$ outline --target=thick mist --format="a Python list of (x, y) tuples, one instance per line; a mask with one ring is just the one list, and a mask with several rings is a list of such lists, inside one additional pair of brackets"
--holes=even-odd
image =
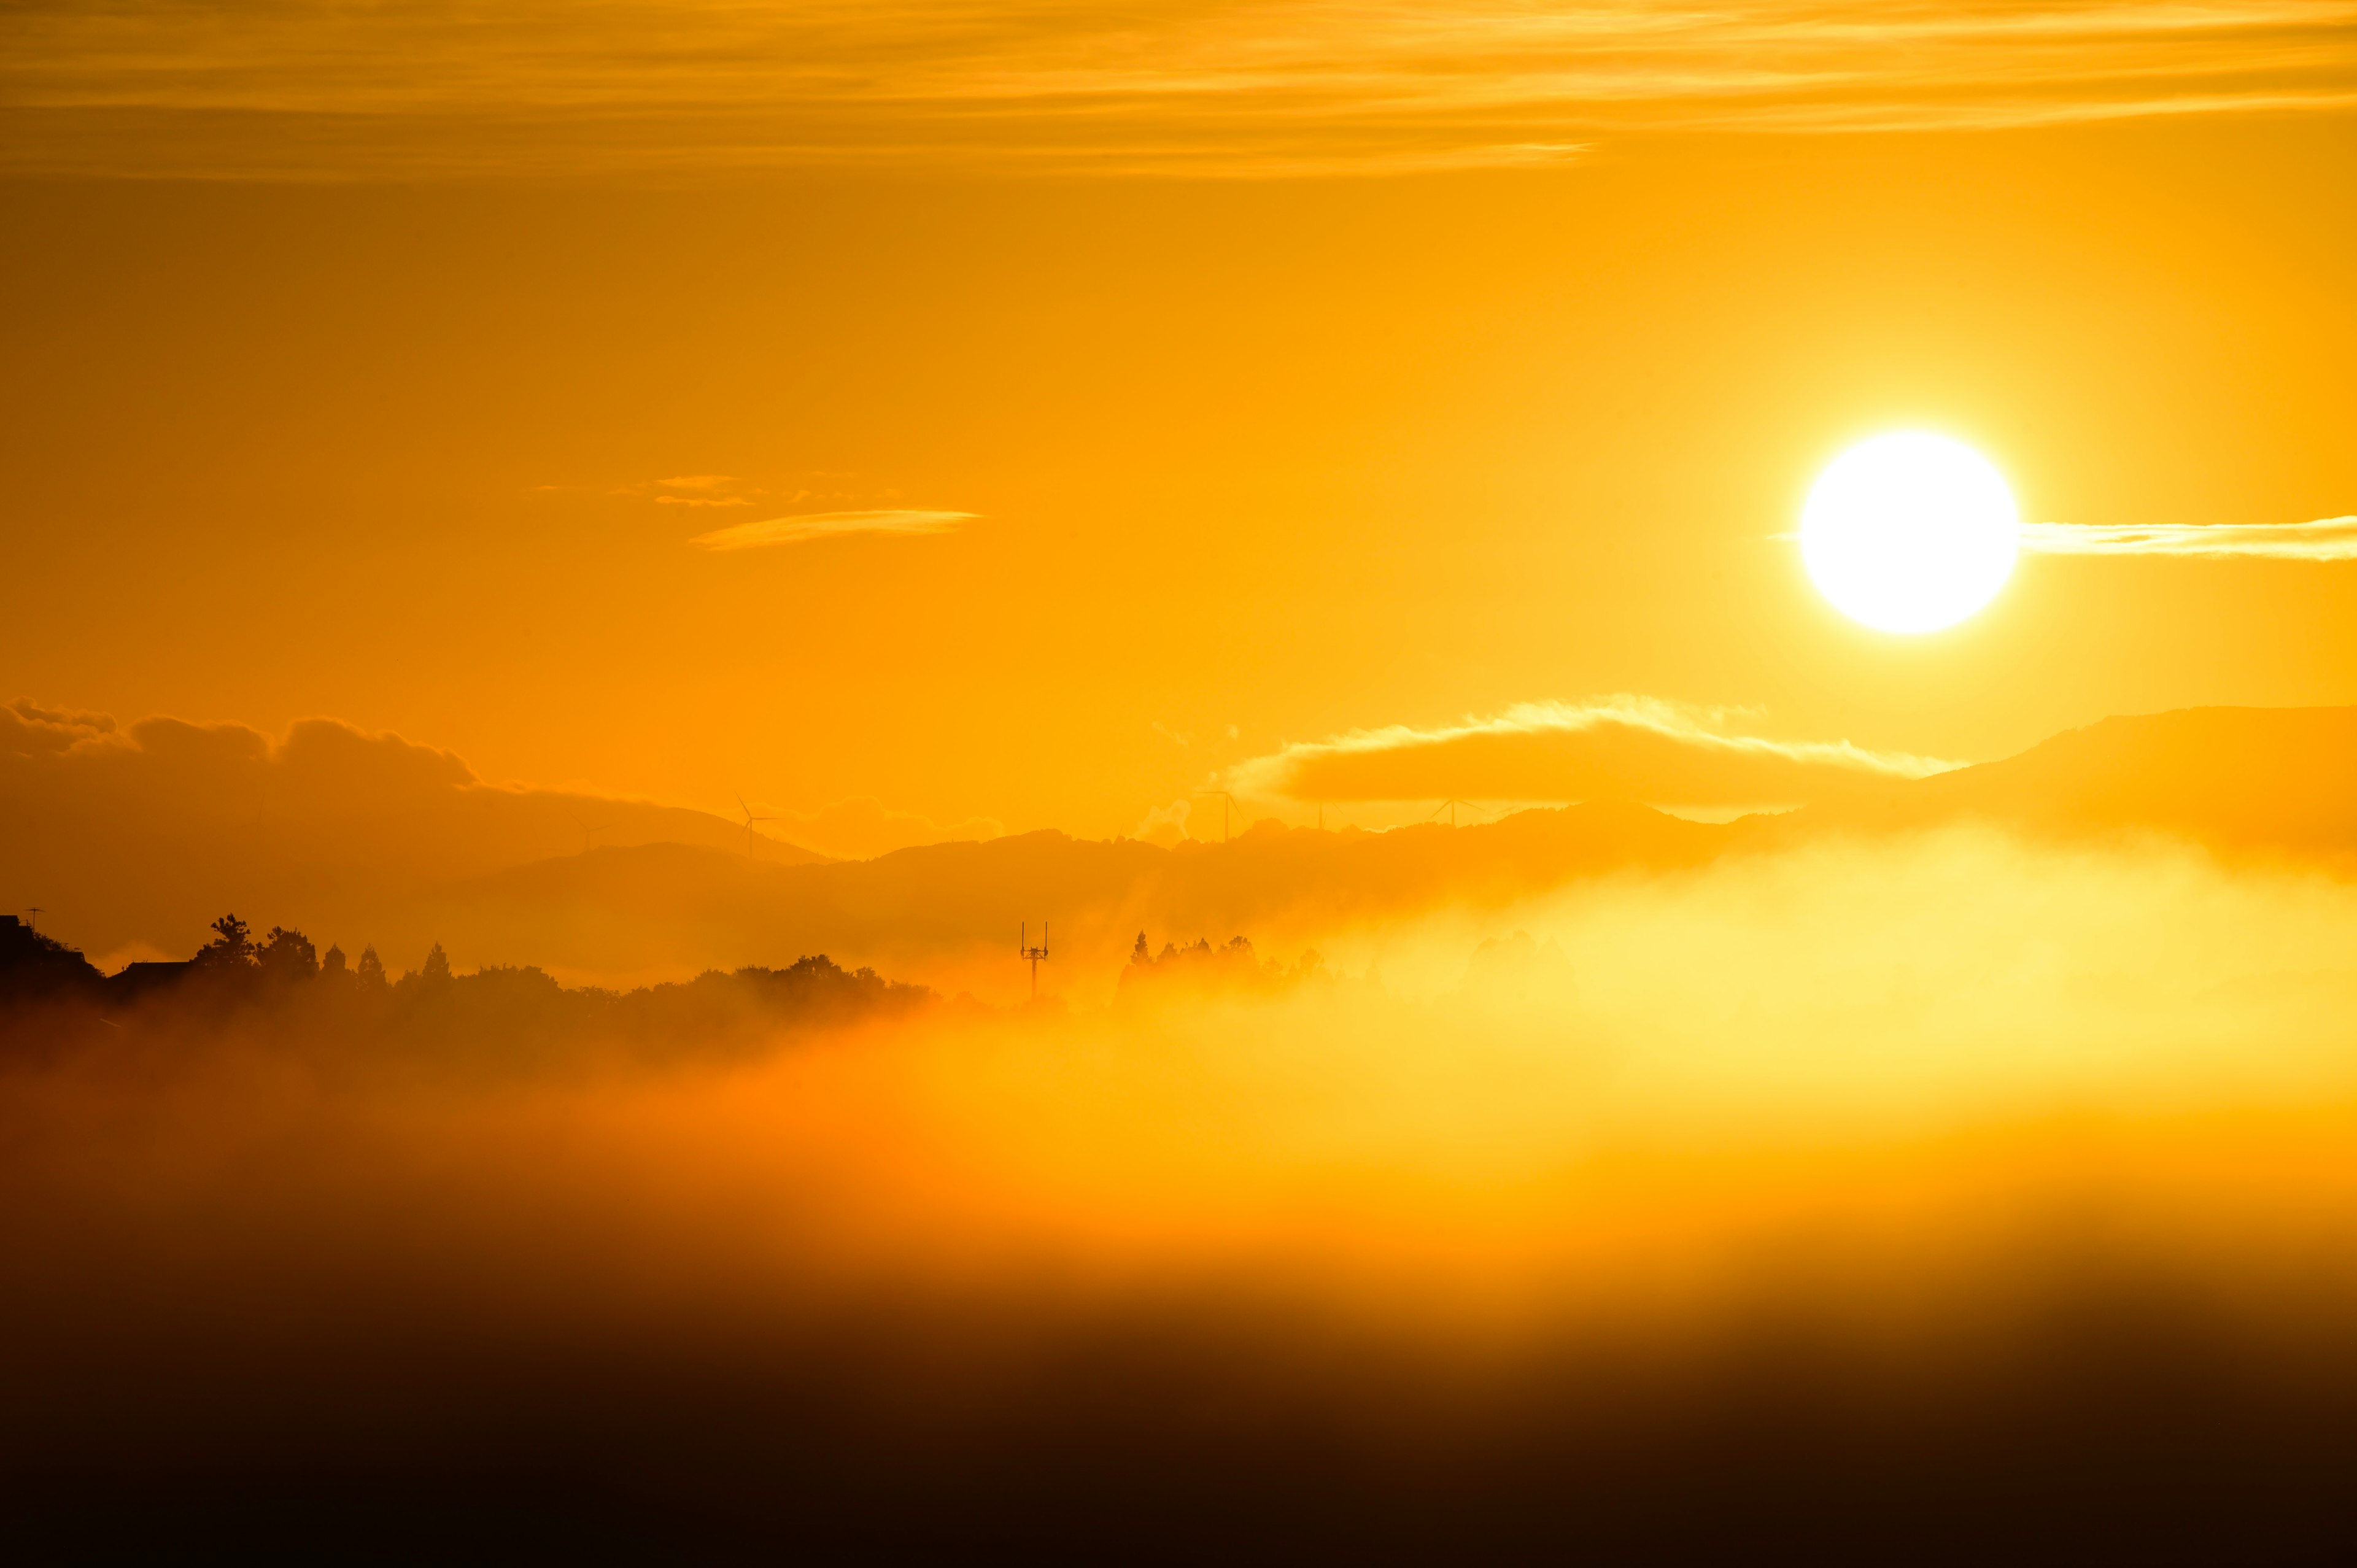
[[(1673, 1530), (1745, 1532), (1868, 1462), (1887, 1485), (1843, 1502), (1863, 1530), (1902, 1500), (1981, 1488), (1981, 1520), (2084, 1506), (2199, 1528), (2270, 1454), (2316, 1466), (2356, 1429), (2357, 887), (2298, 872), (2234, 869), (2167, 842), (2072, 852), (1957, 831), (1577, 884), (1504, 911), (1450, 912), (1324, 932), (1317, 962), (1293, 952), (1123, 987), (1099, 1010), (931, 1008), (718, 1058), (598, 1055), (500, 1074), (419, 1057), (378, 1060), (229, 1017), (21, 1062), (0, 1083), (7, 1375), (28, 1413), (6, 1462), (44, 1497), (462, 1496), (495, 1513), (543, 1487), (601, 1497), (625, 1527), (680, 1500), (730, 1530), (789, 1516), (831, 1541), (1099, 1527), (1190, 1498), (1165, 1545), (1284, 1519), (1406, 1543), (1475, 1513), (1485, 1530), (1645, 1539), (1647, 1498), (1749, 1476), (1760, 1495)], [(2050, 1490), (2047, 1449), (2061, 1445), (2083, 1485)], [(2319, 1522), (2306, 1492), (2275, 1524)]]

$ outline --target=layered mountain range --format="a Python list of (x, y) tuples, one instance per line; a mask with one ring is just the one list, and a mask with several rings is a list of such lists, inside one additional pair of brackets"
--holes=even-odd
[(370, 794), (352, 781), (382, 774), (350, 767), (351, 732), (300, 737), (258, 760), (251, 748), (215, 761), (216, 800), (239, 787), (274, 787), (228, 832), (185, 802), (149, 802), (102, 768), (69, 812), (26, 787), (20, 755), (0, 872), (19, 883), (71, 884), (78, 906), (52, 914), (51, 925), (98, 956), (142, 942), (165, 956), (175, 936), (228, 908), (260, 923), (302, 925), (320, 943), (374, 944), (396, 972), (439, 940), (457, 963), (538, 963), (571, 979), (630, 983), (821, 953), (944, 987), (1012, 988), (1018, 923), (1048, 924), (1053, 972), (1111, 979), (1137, 934), (1305, 946), (1333, 931), (1438, 908), (1501, 909), (1582, 876), (1686, 871), (1727, 857), (1979, 822), (2037, 839), (2124, 847), (2165, 839), (2240, 863), (2307, 865), (2334, 876), (2357, 871), (2357, 708), (2202, 709), (2107, 719), (2003, 759), (1915, 780), (1895, 779), (1781, 815), (1697, 823), (1628, 801), (1596, 800), (1452, 828), (1437, 822), (1381, 832), (1329, 832), (1262, 821), (1226, 843), (1086, 841), (1052, 831), (900, 850), (868, 861), (829, 861), (701, 813), (480, 784), (447, 755), (410, 747), (421, 788)]

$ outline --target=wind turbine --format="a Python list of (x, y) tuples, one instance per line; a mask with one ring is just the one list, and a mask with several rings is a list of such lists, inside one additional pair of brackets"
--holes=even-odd
[(758, 822), (780, 820), (774, 817), (755, 815), (739, 793), (737, 797), (744, 812), (744, 852), (748, 859), (752, 852), (754, 835), (753, 825)]
[(1223, 789), (1193, 791), (1196, 798), (1208, 798), (1216, 797), (1222, 800), (1222, 843), (1229, 842), (1229, 812), (1235, 800), (1231, 793)]
[(587, 854), (594, 844), (594, 838), (596, 834), (611, 829), (615, 824), (610, 822), (591, 825), (577, 813), (571, 813), (575, 822), (584, 834), (584, 845), (583, 854)]
[(1471, 807), (1477, 803), (1452, 798), (1442, 801), (1427, 820), (1437, 819), (1444, 809), (1449, 813), (1449, 824), (1453, 830), (1457, 825), (1457, 808), (1461, 805)]

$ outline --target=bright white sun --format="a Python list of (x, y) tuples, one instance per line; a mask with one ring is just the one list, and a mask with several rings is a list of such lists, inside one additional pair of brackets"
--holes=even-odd
[(1900, 432), (1870, 439), (1843, 453), (1822, 474), (1807, 499), (1800, 533), (1803, 559), (1813, 584), (1838, 609), (1867, 626), (1889, 632), (1922, 633), (1954, 625), (1984, 607), (2007, 581), (2016, 562), (2018, 522), (2013, 496), (1995, 468), (1969, 447), (1943, 436)]

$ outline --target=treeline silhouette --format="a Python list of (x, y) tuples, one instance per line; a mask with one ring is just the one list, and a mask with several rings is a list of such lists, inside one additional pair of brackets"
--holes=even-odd
[(1124, 1004), (1220, 995), (1275, 995), (1307, 984), (1329, 983), (1335, 979), (1325, 970), (1321, 955), (1313, 950), (1305, 952), (1292, 964), (1260, 960), (1249, 938), (1240, 935), (1216, 948), (1207, 937), (1187, 947), (1167, 940), (1157, 955), (1142, 929), (1135, 939), (1128, 960), (1118, 980), (1117, 999)]
[(259, 936), (232, 913), (212, 922), (213, 938), (187, 961), (135, 963), (106, 976), (80, 952), (11, 917), (0, 917), (0, 1042), (16, 1052), (235, 1029), (241, 1036), (444, 1056), (491, 1065), (526, 1065), (609, 1047), (647, 1057), (750, 1054), (800, 1035), (914, 1013), (940, 1003), (929, 987), (886, 980), (870, 968), (845, 971), (821, 953), (780, 969), (751, 966), (627, 991), (565, 986), (538, 967), (495, 966), (457, 974), (437, 942), (416, 969), (393, 980), (371, 946), (353, 963), (333, 944), (322, 954), (302, 931), (275, 927)]

